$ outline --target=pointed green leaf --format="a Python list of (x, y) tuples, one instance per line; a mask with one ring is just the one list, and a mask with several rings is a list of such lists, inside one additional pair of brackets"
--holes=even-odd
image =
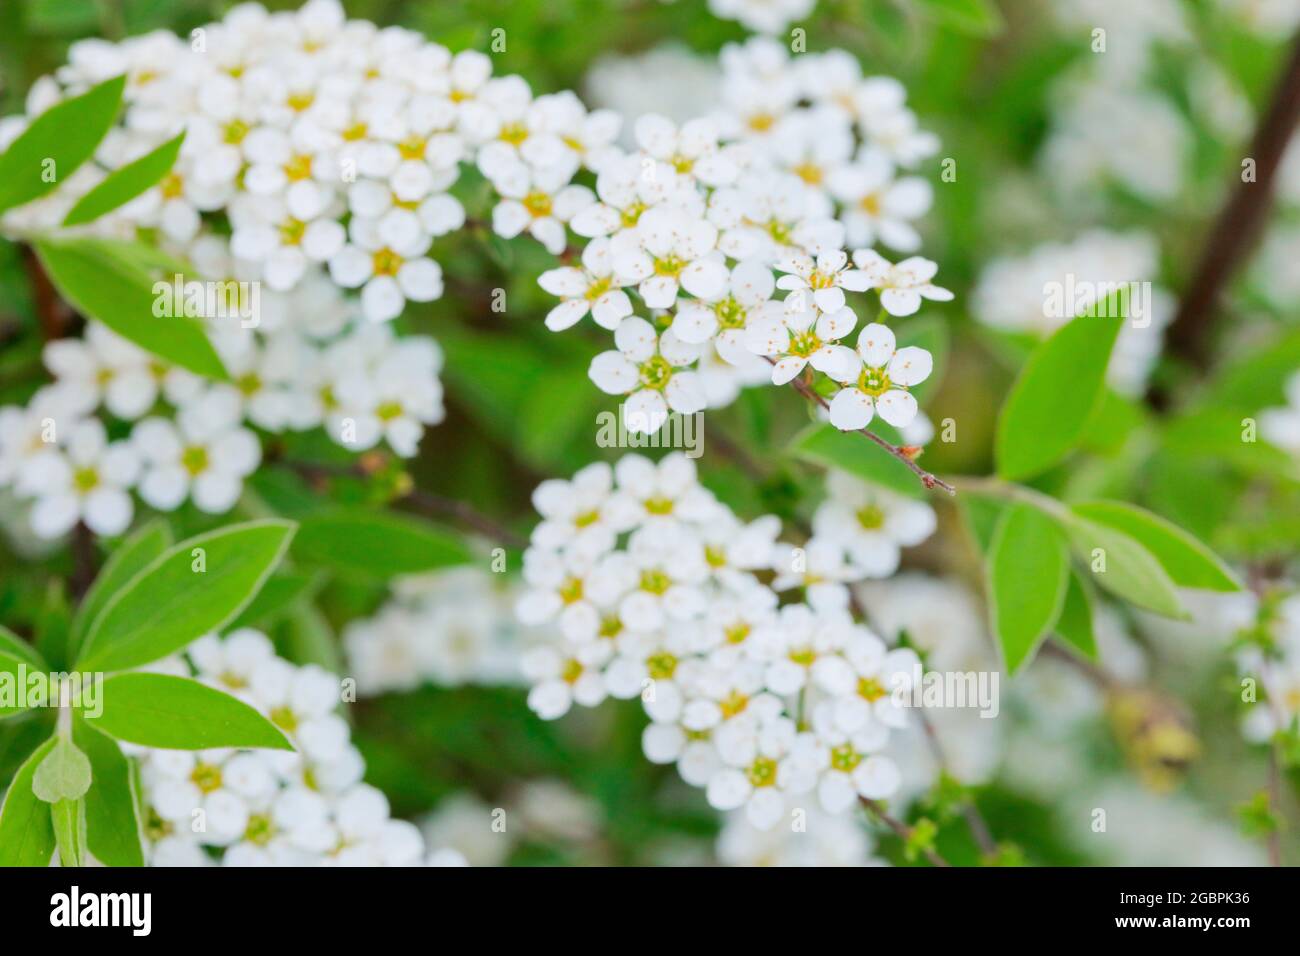
[(284, 520), (262, 520), (229, 526), (179, 543), (151, 562), (110, 599), (90, 627), (78, 666), (80, 670), (118, 671), (142, 666), (176, 651), (203, 635), (220, 629), (246, 607), (281, 560), (296, 526)]
[(1176, 586), (1224, 592), (1240, 591), (1241, 586), (1224, 562), (1192, 535), (1162, 518), (1135, 505), (1117, 501), (1097, 501), (1074, 506), (1073, 510), (1084, 517), (1117, 529), (1133, 537), (1157, 559)]
[(132, 787), (130, 763), (114, 740), (90, 726), (81, 712), (74, 714), (73, 739), (90, 760), (92, 771), (92, 784), (84, 799), (88, 848), (94, 858), (108, 866), (142, 866), (144, 862), (141, 840)]
[(116, 120), (125, 86), (125, 76), (119, 76), (93, 87), (81, 95), (62, 101), (37, 117), (0, 157), (0, 213), (45, 195), (67, 180), (94, 152)]
[(1105, 373), (1123, 318), (1082, 316), (1068, 322), (1032, 353), (1006, 400), (998, 420), (995, 450), (998, 476), (1016, 481), (1036, 475), (1061, 461), (1080, 441), (1103, 395)]
[(1090, 660), (1097, 661), (1098, 653), (1093, 626), (1091, 601), (1086, 584), (1076, 569), (1071, 569), (1065, 600), (1054, 630), (1064, 642)]
[(18, 770), (5, 793), (3, 803), (0, 807), (0, 866), (48, 866), (55, 848), (55, 837), (48, 804), (39, 800), (33, 790), (32, 783), (37, 768), (54, 747), (57, 739), (51, 738), (33, 752)]
[[(134, 243), (88, 238), (37, 241), (35, 246), (44, 268), (62, 296), (83, 314), (97, 320), (154, 355), (203, 376), (219, 380), (229, 379), (226, 371), (201, 322), (196, 318), (183, 315), (156, 315), (155, 310), (159, 297), (155, 290), (156, 278), (140, 264), (146, 253), (128, 250)], [(127, 246), (128, 251), (114, 249), (118, 246)]]
[(79, 867), (85, 865), (85, 824), (83, 799), (64, 799), (53, 802), (49, 809), (61, 866)]
[(1031, 657), (1058, 619), (1065, 596), (1068, 574), (1068, 560), (1064, 541), (1055, 523), (1038, 509), (1024, 504), (1015, 504), (1005, 509), (995, 532), (988, 558), (989, 605), (993, 631), (996, 636), (1009, 672), (1015, 674)]
[(35, 648), (29, 643), (23, 640), (7, 628), (0, 624), (0, 653), (23, 661), (31, 668), (42, 670), (47, 669), (47, 665)]
[(1065, 524), (1072, 548), (1095, 582), (1113, 594), (1137, 606), (1168, 617), (1183, 618), (1187, 616), (1181, 605), (1173, 583), (1157, 559), (1135, 539), (1122, 531), (1079, 515), (1070, 514)]
[(140, 158), (114, 171), (104, 180), (78, 200), (64, 220), (63, 226), (72, 226), (87, 223), (123, 205), (145, 192), (160, 181), (174, 165), (185, 136), (183, 132)]
[(280, 730), (257, 710), (234, 697), (192, 679), (146, 672), (134, 672), (113, 676), (104, 681), (102, 713), (97, 717), (86, 714), (89, 726), (118, 740), (156, 748), (192, 750), (226, 747), (266, 748), (292, 750), (292, 746)]
[(338, 508), (304, 517), (294, 542), (293, 555), (300, 560), (325, 566), (338, 571), (373, 577), (387, 578), (395, 575), (417, 573), (469, 562), (471, 554), (458, 537), (420, 518), (409, 515), (398, 515), (357, 508)]

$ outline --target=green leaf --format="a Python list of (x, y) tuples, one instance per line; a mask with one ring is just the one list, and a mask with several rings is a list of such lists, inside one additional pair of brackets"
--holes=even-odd
[(0, 654), (24, 661), (28, 666), (40, 670), (47, 670), (47, 665), (35, 648), (29, 643), (23, 640), (7, 628), (0, 624)]
[[(15, 699), (12, 704), (4, 702), (4, 696), (0, 696), (0, 719), (7, 718), (27, 710), (31, 704), (19, 706), (17, 700), (17, 690), (24, 684), (26, 673), (33, 670), (44, 674), (46, 670), (43, 664), (37, 664), (27, 657), (12, 653), (7, 649), (4, 643), (0, 642), (0, 686), (7, 684), (14, 689)], [(0, 639), (9, 632), (3, 631), (0, 635)]]
[(52, 578), (47, 581), (44, 598), (35, 623), (35, 644), (37, 650), (53, 670), (66, 670), (69, 662), (69, 643), (73, 613), (67, 592), (67, 582), (60, 578)]
[(0, 213), (50, 193), (90, 157), (113, 124), (118, 114), (125, 85), (125, 76), (118, 76), (94, 87), (82, 94), (57, 104), (36, 118), (0, 157)]
[(1013, 387), (999, 417), (995, 451), (998, 476), (1016, 481), (1039, 474), (1062, 460), (1079, 443), (1103, 395), (1104, 377), (1112, 348), (1124, 319), (1117, 317), (1082, 316), (1069, 322), (1033, 352)]
[(1199, 540), (1166, 520), (1135, 505), (1117, 501), (1097, 501), (1072, 506), (1075, 513), (1128, 534), (1153, 555), (1176, 586), (1224, 592), (1240, 591), (1242, 587), (1226, 564)]
[(50, 814), (61, 866), (81, 867), (85, 864), (85, 827), (84, 802), (80, 799), (61, 799), (51, 803)]
[(1122, 531), (1075, 514), (1069, 514), (1065, 524), (1072, 548), (1100, 586), (1132, 604), (1168, 617), (1183, 618), (1187, 616), (1180, 603), (1173, 583), (1157, 559), (1135, 539)]
[(143, 866), (144, 860), (131, 780), (131, 765), (114, 740), (88, 725), (83, 714), (77, 711), (73, 719), (73, 739), (89, 758), (92, 769), (92, 784), (84, 799), (88, 847), (94, 858), (108, 866)]
[(992, 0), (914, 0), (920, 12), (937, 23), (950, 27), (961, 32), (977, 36), (991, 36), (999, 34), (1005, 29), (1005, 22), (1000, 11)]
[(72, 624), (73, 656), (75, 660), (76, 648), (107, 601), (131, 579), (173, 544), (169, 525), (161, 519), (155, 519), (140, 528), (117, 547), (108, 558), (78, 608)]
[(200, 636), (221, 629), (250, 603), (283, 556), (294, 533), (294, 523), (277, 519), (254, 521), (225, 527), (181, 542), (151, 562), (110, 599), (90, 627), (78, 666), (82, 670), (118, 671), (142, 666), (176, 651)]
[(116, 170), (79, 200), (68, 213), (62, 225), (73, 226), (92, 221), (137, 197), (159, 182), (174, 165), (185, 136), (183, 132), (156, 149)]
[(192, 679), (146, 672), (134, 672), (111, 677), (104, 681), (102, 713), (97, 717), (86, 714), (89, 726), (119, 740), (156, 748), (192, 750), (226, 747), (266, 748), (292, 750), (292, 745), (278, 728), (255, 709), (232, 696)]
[(802, 430), (790, 444), (789, 450), (795, 457), (819, 466), (840, 469), (865, 480), (879, 484), (911, 497), (921, 497), (924, 493), (923, 487), (913, 472), (899, 460), (860, 434), (841, 431), (828, 424), (815, 423)]
[(85, 754), (68, 738), (60, 736), (54, 746), (37, 768), (32, 781), (32, 788), (38, 798), (48, 803), (55, 803), (62, 800), (78, 800), (85, 795), (91, 784), (91, 765)]
[(1071, 569), (1065, 599), (1053, 631), (1067, 644), (1090, 660), (1097, 660), (1098, 654), (1093, 627), (1091, 602), (1086, 585), (1076, 569)]
[(1009, 672), (1014, 674), (1031, 659), (1039, 644), (1057, 621), (1065, 598), (1069, 566), (1065, 544), (1055, 523), (1038, 509), (1025, 504), (1015, 504), (1005, 510), (999, 522), (988, 557), (988, 590), (992, 625)]
[(339, 649), (339, 644), (327, 619), (314, 605), (305, 602), (290, 610), (281, 628), (282, 638), (277, 640), (277, 652), (289, 660), (299, 664), (314, 663), (335, 674), (346, 673)]
[(38, 241), (34, 244), (46, 271), (62, 296), (85, 315), (104, 323), (114, 331), (157, 356), (200, 375), (220, 380), (229, 378), (200, 320), (186, 315), (156, 316), (155, 278), (142, 265), (147, 254), (134, 243), (88, 238)]
[(6, 791), (3, 804), (0, 808), (0, 866), (48, 866), (56, 845), (54, 831), (48, 805), (37, 798), (32, 785), (33, 778), (38, 767), (55, 746), (56, 738), (50, 738), (33, 752), (18, 770)]
[(303, 518), (294, 543), (293, 555), (301, 561), (324, 565), (336, 571), (381, 578), (427, 571), (470, 562), (471, 554), (459, 538), (420, 518), (354, 508), (338, 508)]

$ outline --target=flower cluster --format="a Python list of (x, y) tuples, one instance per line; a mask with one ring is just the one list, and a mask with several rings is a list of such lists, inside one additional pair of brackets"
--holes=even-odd
[(412, 689), (428, 682), (444, 687), (469, 684), (516, 685), (521, 682), (518, 665), (522, 639), (513, 617), (511, 596), (497, 585), (496, 576), (479, 568), (463, 568), (394, 581), (395, 598), (371, 617), (350, 622), (342, 634), (350, 674), (355, 675), (359, 695), (365, 696)]
[(389, 326), (364, 322), (353, 302), (323, 276), (308, 276), (290, 293), (268, 293), (262, 298), (258, 328), (231, 328), (213, 338), (232, 379), (216, 383), (161, 361), (96, 321), (88, 324), (84, 338), (55, 339), (45, 346), (44, 361), (53, 378), (25, 407), (0, 407), (0, 484), (30, 503), (30, 525), (39, 538), (59, 537), (81, 520), (97, 535), (116, 536), (128, 528), (134, 512), (131, 490), (153, 509), (171, 512), (189, 500), (201, 511), (218, 515), (229, 511), (239, 498), (244, 480), (262, 461), (261, 435), (322, 428), (339, 445), (359, 453), (383, 441), (398, 455), (413, 456), (426, 426), (442, 420), (441, 351), (432, 339), (422, 336), (396, 337)]
[(1257, 602), (1253, 621), (1238, 634), (1244, 646), (1236, 658), (1241, 675), (1254, 679), (1256, 687), (1243, 723), (1244, 737), (1255, 743), (1269, 742), (1276, 734), (1295, 731), (1300, 714), (1300, 594), (1267, 595)]
[[(845, 430), (864, 427), (877, 411), (892, 424), (907, 425), (917, 412), (907, 390), (930, 374), (930, 357), (917, 347), (894, 350), (894, 334), (878, 321), (860, 329), (856, 351), (843, 343), (860, 324), (846, 294), (877, 291), (883, 317), (913, 315), (925, 299), (948, 300), (952, 294), (932, 282), (938, 266), (916, 255), (894, 265), (870, 247), (877, 242), (910, 253), (921, 241), (910, 222), (929, 208), (932, 193), (926, 180), (897, 174), (935, 152), (937, 140), (919, 129), (896, 80), (864, 77), (853, 58), (837, 52), (792, 57), (775, 41), (759, 39), (723, 50), (722, 108), (716, 114), (677, 124), (661, 115), (643, 115), (634, 123), (635, 148), (628, 153), (610, 144), (588, 168), (596, 173), (594, 194), (577, 186), (549, 192), (538, 184), (560, 181), (526, 154), (503, 164), (533, 191), (534, 220), (545, 210), (547, 245), (565, 247), (547, 219), (558, 218), (586, 243), (571, 261), (542, 275), (541, 287), (560, 299), (545, 321), (556, 332), (586, 318), (613, 333), (615, 347), (594, 357), (588, 373), (607, 394), (626, 396), (625, 418), (631, 431), (656, 432), (671, 412), (690, 415), (714, 404), (711, 391), (729, 401), (736, 389), (708, 387), (704, 369), (715, 379), (729, 366), (741, 385), (757, 380), (766, 358), (774, 385), (817, 370), (843, 386), (831, 423)], [(505, 225), (493, 218), (500, 235), (514, 235), (524, 217), (512, 206)], [(485, 175), (498, 179), (480, 158)]]
[(139, 760), (148, 857), (154, 866), (202, 866), (217, 860), (227, 866), (455, 865), (458, 856), (438, 851), (426, 857), (424, 840), (414, 824), (391, 818), (387, 799), (380, 791), (362, 782), (364, 762), (350, 739), (349, 725), (337, 712), (342, 696), (339, 678), (314, 665), (296, 666), (276, 656), (270, 640), (262, 632), (244, 627), (223, 638), (211, 634), (190, 645), (183, 655), (159, 664), (159, 669), (198, 679), (235, 696), (259, 710), (292, 740), (295, 751), (249, 750), (169, 751), (124, 744), (124, 750)]
[(930, 506), (837, 474), (814, 520), (814, 535), (799, 548), (778, 542), (780, 523), (771, 515), (745, 524), (698, 483), (692, 461), (674, 452), (656, 464), (638, 455), (627, 455), (613, 467), (600, 463), (583, 468), (572, 480), (546, 480), (535, 490), (534, 503), (542, 516), (524, 558), (525, 593), (518, 600), (517, 613), (527, 625), (551, 625), (552, 637), (527, 651), (523, 668), (533, 684), (528, 703), (542, 718), (559, 718), (575, 703), (593, 707), (607, 698), (640, 698), (651, 721), (642, 738), (646, 756), (656, 763), (676, 763), (683, 780), (706, 789), (710, 804), (723, 811), (743, 807), (753, 825), (769, 829), (786, 813), (786, 797), (815, 791), (827, 812), (842, 812), (860, 797), (885, 798), (899, 783), (897, 767), (879, 753), (908, 717), (891, 692), (911, 680), (918, 661), (910, 650), (893, 649), (853, 617), (849, 583), (896, 570), (899, 546), (916, 544), (935, 528)]

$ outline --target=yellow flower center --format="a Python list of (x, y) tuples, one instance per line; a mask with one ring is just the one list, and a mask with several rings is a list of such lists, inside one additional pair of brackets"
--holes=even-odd
[(664, 389), (673, 375), (673, 368), (669, 362), (661, 356), (655, 356), (640, 366), (640, 376), (642, 384), (647, 388), (656, 389)]
[(73, 474), (73, 484), (76, 490), (83, 494), (90, 492), (99, 485), (100, 479), (97, 470), (92, 467), (83, 467), (75, 470)]
[(747, 778), (753, 787), (761, 788), (775, 785), (777, 776), (777, 762), (770, 758), (760, 756), (751, 764), (746, 773)]
[(832, 748), (830, 754), (830, 764), (833, 769), (844, 772), (851, 772), (860, 764), (863, 758), (851, 744), (845, 743)]
[(570, 605), (582, 600), (584, 593), (584, 586), (581, 578), (574, 577), (570, 577), (560, 586), (559, 595), (564, 604)]
[(283, 168), (288, 179), (292, 181), (300, 181), (311, 177), (313, 161), (311, 155), (295, 154)]
[(729, 719), (739, 714), (745, 710), (749, 701), (749, 697), (734, 689), (718, 703), (724, 719)]
[(882, 509), (873, 502), (857, 510), (855, 514), (860, 525), (867, 530), (877, 530), (883, 526), (885, 519), (885, 515)]
[(183, 195), (183, 180), (181, 176), (174, 172), (168, 172), (160, 182), (160, 188), (163, 198), (168, 200), (178, 198)]
[(219, 789), (222, 783), (222, 776), (220, 768), (214, 765), (199, 762), (194, 768), (190, 775), (190, 779), (203, 794), (211, 793)]
[(859, 679), (858, 686), (858, 694), (869, 702), (874, 702), (886, 696), (887, 692), (879, 680), (873, 677), (865, 677)]
[(402, 257), (389, 248), (384, 248), (375, 252), (372, 257), (372, 268), (375, 276), (395, 276), (405, 261)]
[(672, 581), (668, 575), (661, 570), (651, 569), (642, 572), (640, 580), (640, 589), (656, 595), (662, 595), (671, 587)]
[(653, 680), (667, 680), (673, 676), (678, 660), (673, 654), (662, 652), (650, 656), (646, 659), (647, 673)]
[(545, 217), (551, 214), (553, 206), (552, 197), (547, 193), (537, 190), (532, 190), (523, 198), (522, 203), (526, 210), (535, 218)]
[(878, 397), (895, 387), (883, 368), (877, 369), (865, 368), (859, 377), (858, 388), (865, 393), (874, 397)]
[(196, 445), (188, 447), (181, 454), (181, 466), (192, 476), (197, 476), (205, 472), (209, 465), (209, 457), (206, 447)]
[(281, 243), (286, 246), (295, 246), (301, 243), (307, 225), (298, 219), (290, 217), (282, 222), (279, 226), (279, 232)]

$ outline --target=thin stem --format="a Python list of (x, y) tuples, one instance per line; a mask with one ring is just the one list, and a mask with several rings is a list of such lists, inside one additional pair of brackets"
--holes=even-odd
[[(857, 430), (903, 463), (918, 477), (927, 489), (941, 488), (955, 496), (956, 488), (919, 466), (903, 447), (897, 446), (866, 428)], [(806, 382), (797, 376), (790, 383), (801, 395), (825, 409), (829, 409), (829, 403)], [(775, 364), (774, 360), (768, 356), (769, 363)]]
[[(859, 797), (861, 804), (891, 829), (905, 843), (911, 839), (914, 832), (913, 828), (888, 814), (878, 801), (865, 797)], [(933, 866), (940, 867), (951, 867), (950, 863), (931, 847), (926, 847), (923, 851), (926, 857)]]

